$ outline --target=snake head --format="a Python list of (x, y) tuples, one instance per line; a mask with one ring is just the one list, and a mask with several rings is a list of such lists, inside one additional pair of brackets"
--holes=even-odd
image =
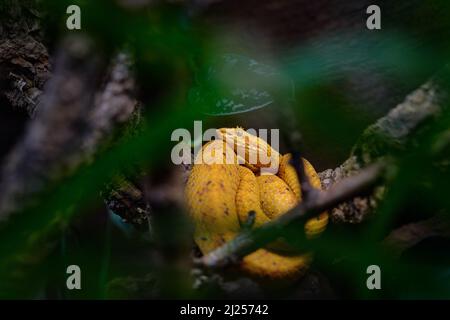
[(276, 174), (279, 166), (280, 154), (267, 143), (264, 139), (252, 134), (240, 127), (234, 128), (222, 128), (217, 130), (217, 134), (220, 139), (226, 142), (227, 145), (233, 149), (241, 161), (254, 172), (262, 170), (264, 172)]

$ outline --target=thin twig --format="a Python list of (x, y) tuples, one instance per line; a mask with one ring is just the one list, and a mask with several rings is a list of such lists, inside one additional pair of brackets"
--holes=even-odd
[(55, 58), (55, 69), (52, 77), (47, 84), (46, 91), (36, 110), (36, 116), (29, 124), (23, 137), (12, 150), (1, 172), (0, 191), (0, 221), (6, 221), (13, 212), (20, 211), (20, 207), (33, 196), (43, 189), (48, 183), (74, 167), (79, 161), (80, 148), (85, 137), (86, 116), (92, 109), (97, 85), (106, 67), (103, 57), (96, 53), (96, 47), (92, 40), (86, 36), (80, 35), (72, 35), (65, 38)]
[(202, 257), (195, 260), (194, 264), (205, 267), (225, 267), (254, 251), (262, 247), (280, 237), (285, 229), (294, 223), (298, 223), (303, 222), (311, 216), (331, 208), (344, 201), (371, 190), (375, 185), (381, 176), (385, 166), (381, 163), (377, 163), (366, 168), (356, 175), (351, 177), (346, 178), (325, 192), (320, 192), (317, 197), (312, 197), (307, 201), (303, 201), (297, 206), (279, 218), (268, 223), (259, 228), (244, 232), (231, 241)]
[(306, 174), (303, 161), (301, 161), (302, 157), (301, 158), (303, 147), (302, 136), (299, 130), (299, 126), (295, 115), (293, 102), (290, 98), (284, 104), (279, 113), (279, 122), (283, 124), (285, 130), (283, 130), (284, 134), (284, 140), (285, 140), (289, 151), (292, 155), (291, 163), (295, 169), (300, 183), (303, 201), (309, 198), (315, 190), (312, 186), (307, 175)]

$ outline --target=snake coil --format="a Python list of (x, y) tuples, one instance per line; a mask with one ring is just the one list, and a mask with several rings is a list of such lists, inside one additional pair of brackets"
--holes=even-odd
[[(246, 132), (242, 128), (218, 129), (220, 138), (204, 145), (198, 154), (185, 188), (185, 195), (189, 213), (194, 223), (194, 240), (204, 255), (234, 238), (248, 220), (249, 212), (255, 212), (253, 229), (278, 217), (297, 205), (301, 198), (301, 187), (295, 170), (290, 163), (291, 154), (280, 155), (263, 140)], [(295, 254), (288, 251), (283, 240), (275, 242), (244, 257), (239, 267), (251, 275), (274, 279), (298, 277), (302, 275), (311, 263), (312, 257), (311, 253)], [(278, 174), (262, 174), (260, 169), (264, 166), (260, 163), (250, 165), (247, 160), (252, 149), (257, 151), (263, 148), (278, 164)], [(328, 212), (323, 213), (307, 221), (305, 227), (306, 237), (314, 237), (324, 231), (328, 222)], [(314, 168), (306, 159), (302, 159), (304, 164), (305, 172), (314, 188), (321, 189), (320, 180)], [(244, 143), (246, 154), (245, 159), (238, 156), (236, 147), (239, 142)], [(234, 139), (225, 139), (224, 130)]]

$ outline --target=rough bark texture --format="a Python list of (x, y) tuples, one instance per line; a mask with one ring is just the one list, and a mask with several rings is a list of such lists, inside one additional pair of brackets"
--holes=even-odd
[[(31, 0), (12, 1), (6, 0), (0, 8), (0, 13), (4, 18), (0, 22), (0, 93), (13, 108), (24, 111), (32, 117), (49, 103), (41, 100), (44, 85), (51, 76), (49, 56), (47, 48), (43, 43), (43, 37), (41, 25), (41, 13), (35, 1)], [(97, 94), (95, 98), (95, 107), (92, 112), (84, 111), (87, 115), (85, 128), (79, 141), (86, 156), (95, 154), (100, 143), (106, 139), (113, 140), (108, 135), (116, 131), (116, 126), (123, 125), (129, 121), (135, 124), (139, 121), (140, 110), (134, 96), (135, 85), (127, 55), (119, 54), (111, 67), (104, 90)], [(130, 189), (130, 181), (112, 190), (107, 202), (114, 211), (124, 217), (136, 216), (137, 212), (142, 213), (140, 221), (148, 214), (148, 208), (139, 190), (135, 188)], [(30, 192), (38, 190), (36, 183), (25, 179), (26, 173), (21, 171), (28, 166), (34, 166), (30, 158), (27, 165), (9, 164), (8, 172), (4, 174), (6, 182), (11, 185), (3, 196), (5, 200), (3, 208), (13, 205), (7, 203), (9, 198), (15, 202), (16, 198), (7, 192), (28, 194), (26, 185)], [(42, 156), (42, 163), (49, 166), (55, 165), (54, 160), (58, 159), (62, 154), (67, 155), (65, 148), (61, 154), (54, 154), (52, 162), (44, 150)], [(50, 137), (57, 128), (50, 128), (49, 137), (41, 138), (41, 143), (47, 142), (51, 144)], [(94, 84), (87, 73), (86, 78), (81, 82), (87, 85), (83, 90)], [(29, 129), (28, 137), (36, 134), (36, 129)], [(47, 112), (49, 116), (57, 112), (52, 110)], [(38, 166), (34, 173), (44, 169)], [(28, 152), (31, 147), (27, 146), (23, 152)], [(60, 119), (62, 124), (70, 119)], [(66, 142), (69, 137), (59, 139)], [(16, 149), (14, 157), (19, 157)], [(60, 81), (65, 74), (56, 79)], [(128, 209), (135, 213), (130, 214)]]
[(11, 212), (17, 209), (18, 204), (24, 205), (22, 201), (41, 191), (46, 184), (66, 175), (83, 162), (94, 156), (103, 143), (112, 140), (116, 131), (123, 133), (122, 129), (132, 120), (139, 117), (139, 109), (134, 96), (134, 81), (127, 56), (120, 53), (112, 63), (105, 85), (98, 93), (101, 78), (106, 69), (100, 58), (95, 52), (95, 46), (85, 37), (67, 38), (56, 60), (55, 73), (48, 84), (44, 99), (36, 112), (36, 117), (29, 124), (25, 136), (13, 151), (2, 173), (0, 188), (2, 190), (0, 210), (3, 219)]
[[(0, 219), (3, 227), (17, 220), (17, 213), (31, 205), (46, 189), (72, 173), (81, 165), (91, 160), (100, 149), (112, 142), (117, 134), (122, 134), (132, 119), (139, 118), (139, 109), (134, 98), (134, 80), (127, 55), (120, 54), (113, 60), (109, 72), (105, 61), (111, 60), (107, 57), (100, 57), (93, 42), (87, 36), (68, 36), (63, 42), (55, 60), (55, 70), (44, 91), (43, 98), (34, 118), (30, 120), (24, 136), (12, 151), (1, 173), (0, 188)], [(11, 284), (11, 290), (15, 287), (14, 283), (28, 281), (25, 275), (42, 263), (54, 249), (67, 222), (67, 218), (56, 217), (44, 228), (34, 231), (30, 236), (30, 240), (25, 247), (8, 260), (6, 277), (10, 272), (19, 275), (11, 277), (12, 282), (5, 283), (4, 288)], [(14, 296), (12, 290), (9, 296)], [(100, 80), (104, 80), (103, 87)]]
[(0, 214), (1, 220), (5, 220), (10, 213), (16, 210), (18, 205), (23, 205), (24, 200), (39, 191), (50, 181), (72, 166), (78, 159), (84, 135), (81, 130), (85, 128), (79, 124), (80, 118), (90, 113), (93, 104), (95, 91), (101, 74), (100, 61), (95, 52), (93, 45), (88, 39), (81, 37), (75, 37), (66, 40), (55, 62), (55, 72), (48, 84), (45, 97), (42, 102), (35, 118), (29, 125), (23, 139), (13, 150), (1, 175), (0, 190)]
[[(329, 169), (324, 171), (319, 174), (322, 182), (323, 189), (327, 190), (334, 184), (344, 178), (354, 175), (364, 166), (384, 156), (390, 152), (402, 150), (405, 146), (408, 140), (424, 122), (438, 115), (441, 107), (445, 105), (443, 93), (439, 93), (438, 87), (430, 81), (419, 88), (407, 96), (404, 101), (391, 110), (388, 114), (366, 129), (353, 149), (351, 156), (341, 165), (334, 169)], [(383, 188), (381, 187), (376, 189), (374, 195), (367, 197), (358, 197), (352, 200), (339, 205), (331, 211), (332, 218), (334, 222), (358, 223), (362, 221), (371, 213), (381, 198), (383, 193)]]
[[(320, 38), (321, 34), (328, 34), (364, 26), (364, 20), (356, 13), (363, 12), (369, 3), (350, 1), (344, 5), (335, 1), (322, 1), (314, 4), (299, 0), (295, 1), (269, 2), (262, 5), (248, 1), (239, 4), (239, 11), (235, 3), (218, 1), (196, 3), (197, 8), (201, 7), (206, 8), (201, 14), (206, 20), (219, 21), (219, 25), (226, 26), (235, 23), (248, 26), (245, 30), (259, 30), (271, 47), (270, 52), (276, 52), (284, 48), (291, 48), (303, 43), (308, 39)], [(0, 67), (5, 71), (0, 74), (3, 92), (13, 106), (24, 108), (31, 113), (35, 111), (43, 84), (49, 76), (48, 52), (41, 42), (39, 19), (34, 1), (7, 1), (1, 9), (11, 19), (5, 19), (1, 24), (3, 41), (0, 46)], [(342, 165), (334, 170), (326, 170), (321, 175), (325, 190), (333, 183), (358, 171), (362, 164), (370, 163), (373, 157), (378, 157), (377, 150), (385, 150), (386, 145), (378, 145), (380, 141), (398, 147), (402, 145), (402, 141), (408, 134), (437, 108), (433, 89), (428, 85), (417, 91), (385, 117), (381, 119), (367, 130), (356, 146), (351, 157)], [(87, 122), (88, 129), (80, 139), (85, 153), (92, 154), (102, 137), (113, 130), (113, 124), (126, 122), (132, 115), (137, 102), (130, 95), (134, 85), (129, 75), (128, 65), (120, 56), (119, 61), (112, 70), (110, 80), (102, 94), (96, 97), (97, 108), (90, 112)], [(44, 182), (34, 183), (33, 179), (63, 154), (67, 157), (68, 149), (60, 144), (61, 149), (49, 159), (46, 151), (35, 151), (42, 152), (41, 166), (24, 159), (16, 160), (25, 157), (25, 152), (16, 150), (8, 167), (3, 174), (5, 182), (14, 186), (8, 188), (13, 196), (7, 192), (3, 194), (4, 200), (2, 204), (5, 211), (16, 199), (15, 193), (31, 193)], [(110, 207), (128, 221), (136, 221), (136, 225), (144, 223), (143, 217), (149, 212), (140, 191), (127, 182), (128, 187), (120, 187), (112, 192), (108, 200)], [(375, 198), (357, 198), (350, 203), (344, 204), (334, 210), (332, 215), (335, 221), (359, 222), (376, 204)], [(43, 122), (43, 118), (34, 122), (33, 129), (29, 128), (28, 139), (22, 146), (27, 145), (24, 150), (37, 149), (37, 145), (46, 144), (52, 146), (50, 134), (36, 135), (34, 131), (39, 132), (39, 122)], [(411, 9), (411, 4), (389, 7), (395, 12), (407, 11)], [(26, 172), (30, 172), (30, 182), (21, 184), (18, 176), (26, 176)], [(371, 82), (369, 87), (378, 89), (387, 85)], [(382, 94), (383, 104), (389, 106), (387, 96)], [(55, 123), (62, 120), (46, 111), (48, 117), (55, 117)], [(438, 30), (434, 24), (426, 30)], [(366, 90), (372, 103), (374, 97), (370, 96), (371, 90)], [(432, 12), (438, 10), (440, 6), (434, 6)], [(87, 84), (93, 79), (86, 77)], [(351, 17), (343, 22), (343, 17)], [(298, 21), (305, 22), (301, 24), (294, 23)], [(32, 170), (29, 166), (38, 166)], [(17, 74), (20, 69), (24, 74)], [(321, 11), (321, 15), (313, 14)], [(54, 150), (60, 148), (53, 146)]]
[(37, 9), (36, 1), (26, 0), (17, 1), (13, 0), (6, 0), (0, 6), (0, 14), (2, 18), (0, 22), (0, 93), (13, 107), (23, 109), (32, 114), (38, 104), (45, 82), (50, 78), (50, 69), (49, 54), (47, 49), (42, 40), (41, 19), (41, 13)]
[[(303, 199), (298, 205), (281, 216), (257, 228), (241, 233), (232, 240), (217, 248), (197, 260), (198, 265), (212, 268), (217, 267), (225, 267), (237, 261), (243, 257), (268, 244), (283, 235), (283, 231), (295, 224), (303, 226), (307, 219), (314, 215), (329, 209), (348, 199), (352, 199), (358, 195), (370, 192), (383, 175), (385, 166), (380, 164), (374, 164), (362, 170), (356, 175), (341, 180), (326, 191), (322, 192), (315, 190), (310, 191), (309, 197)], [(299, 234), (296, 239), (301, 243), (306, 238)]]
[(111, 185), (105, 193), (105, 200), (106, 204), (111, 211), (121, 217), (124, 222), (131, 224), (139, 230), (148, 230), (148, 221), (150, 214), (150, 205), (146, 200), (142, 191), (131, 181), (122, 176), (118, 176), (111, 184)]
[[(66, 39), (55, 58), (53, 75), (50, 81), (50, 64), (48, 51), (42, 40), (41, 19), (35, 0), (5, 0), (0, 5), (0, 99), (15, 109), (23, 110), (34, 117), (27, 127), (25, 134), (14, 149), (1, 173), (0, 188), (0, 221), (4, 222), (37, 194), (49, 182), (53, 182), (93, 156), (102, 142), (111, 141), (115, 129), (139, 117), (138, 107), (133, 94), (135, 85), (126, 56), (119, 55), (110, 70), (102, 90), (98, 91), (100, 81), (107, 72), (106, 65), (100, 61), (93, 43), (87, 38)], [(229, 30), (238, 29), (236, 42), (225, 44), (225, 48), (252, 53), (259, 57), (281, 61), (281, 54), (307, 43), (320, 51), (322, 38), (331, 36), (335, 43), (347, 45), (351, 48), (356, 44), (343, 41), (337, 34), (350, 30), (360, 30), (360, 35), (368, 37), (365, 27), (365, 9), (372, 1), (303, 0), (261, 1), (212, 1), (193, 1), (192, 12), (210, 23)], [(354, 149), (351, 157), (336, 169), (321, 172), (321, 181), (326, 190), (343, 179), (357, 174), (363, 166), (383, 156), (386, 150), (402, 148), (406, 139), (425, 121), (439, 112), (439, 98), (433, 86), (427, 84), (416, 91), (387, 115), (366, 130)], [(338, 77), (339, 87), (356, 101), (366, 102), (374, 107), (374, 115), (380, 115), (397, 103), (408, 92), (426, 79), (442, 62), (441, 58), (431, 61), (424, 73), (404, 86), (392, 86), (391, 70), (377, 70), (375, 61), (362, 61), (350, 66)], [(441, 39), (449, 37), (449, 20), (439, 4), (421, 4), (417, 0), (408, 2), (379, 1), (384, 13), (384, 29), (392, 30), (398, 28), (419, 39), (419, 46), (439, 50)], [(121, 178), (106, 200), (110, 209), (138, 227), (147, 223), (149, 208), (141, 190), (131, 183)], [(339, 205), (331, 211), (334, 222), (356, 223), (363, 220), (374, 208), (383, 191), (380, 187), (372, 197), (358, 197)], [(386, 242), (397, 242), (401, 248), (406, 248), (428, 234), (435, 234), (434, 219), (418, 225), (410, 225), (390, 235)], [(32, 256), (21, 257), (24, 263), (37, 265), (52, 249), (52, 243), (46, 243), (47, 235), (60, 232), (57, 223), (53, 222), (39, 234), (40, 241)], [(415, 7), (428, 10), (419, 20), (415, 18)], [(286, 58), (288, 65), (295, 65), (297, 60)], [(327, 61), (328, 68), (333, 69), (334, 63)], [(411, 52), (405, 52), (406, 60)], [(46, 82), (47, 86), (42, 96), (43, 89)]]

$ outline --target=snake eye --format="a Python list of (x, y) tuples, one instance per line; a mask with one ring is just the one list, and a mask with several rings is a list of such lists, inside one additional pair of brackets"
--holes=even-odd
[(241, 129), (239, 129), (239, 131), (238, 129), (236, 133), (238, 137), (242, 137), (243, 135), (243, 133)]

